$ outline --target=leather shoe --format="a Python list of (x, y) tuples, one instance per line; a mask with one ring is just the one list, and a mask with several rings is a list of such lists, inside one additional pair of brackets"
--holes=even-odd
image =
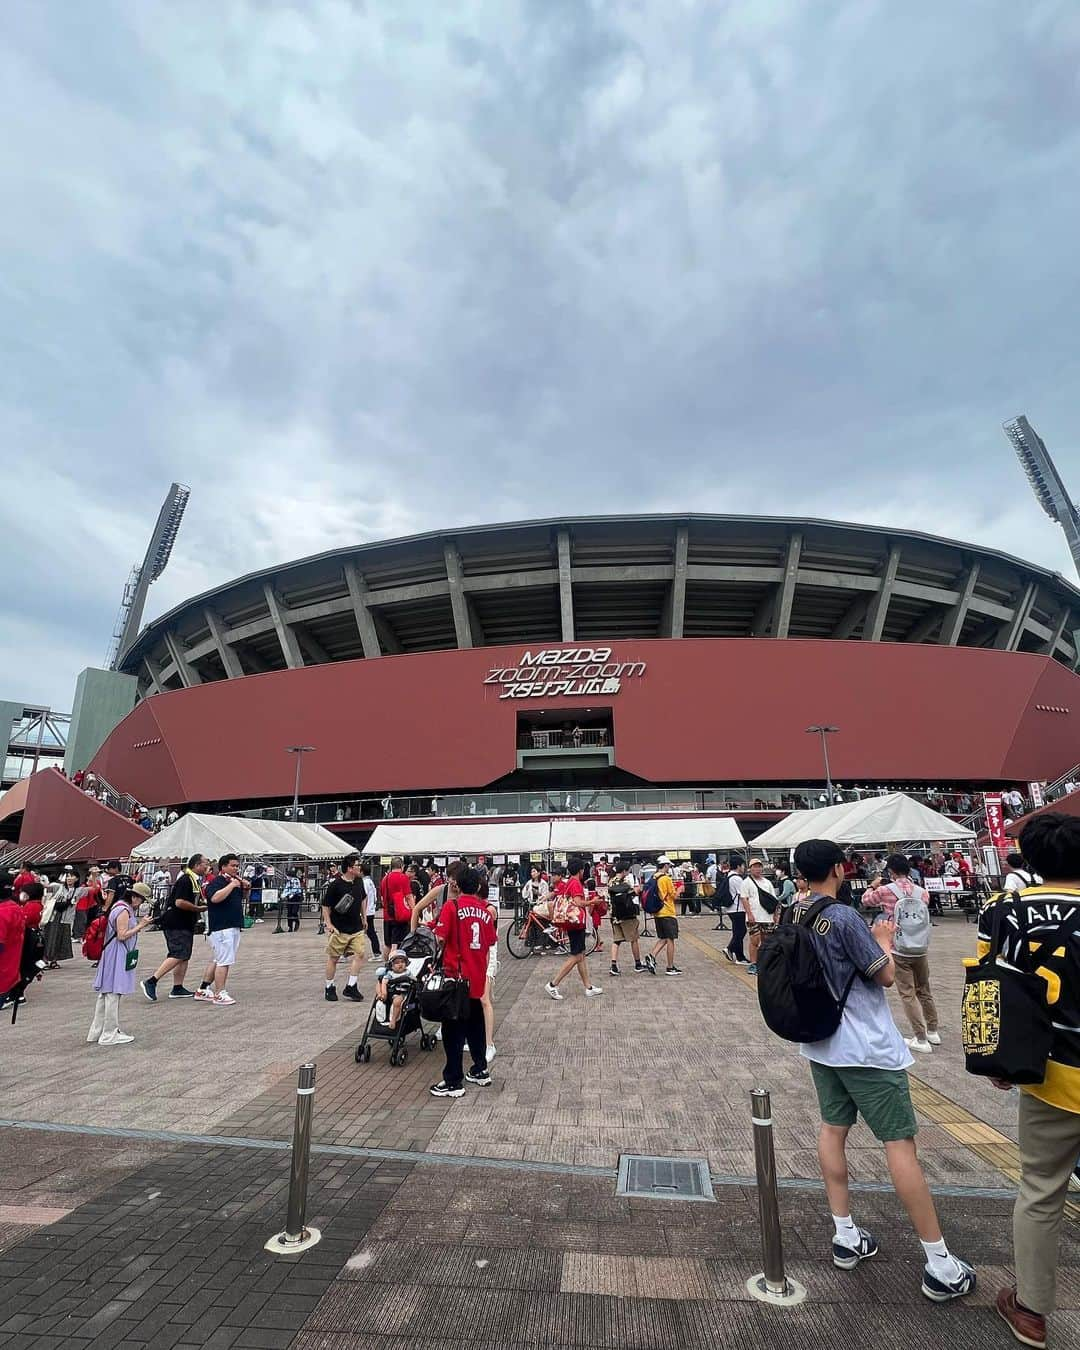
[(1016, 1287), (999, 1290), (994, 1304), (998, 1315), (1006, 1322), (1015, 1338), (1023, 1344), (1039, 1350), (1045, 1350), (1046, 1342), (1046, 1322), (1044, 1317), (1040, 1314), (1020, 1306), (1017, 1300)]

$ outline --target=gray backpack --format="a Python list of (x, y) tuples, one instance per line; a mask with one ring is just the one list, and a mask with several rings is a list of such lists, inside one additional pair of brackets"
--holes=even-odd
[(899, 955), (915, 957), (927, 955), (931, 934), (931, 922), (926, 893), (920, 888), (916, 888), (910, 896), (906, 895), (899, 885), (892, 883), (888, 888), (898, 897), (893, 916), (895, 927), (894, 951)]

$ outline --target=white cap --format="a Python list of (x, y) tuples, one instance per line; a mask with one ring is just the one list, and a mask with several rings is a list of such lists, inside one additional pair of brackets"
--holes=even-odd
[(672, 866), (671, 860), (667, 855), (662, 854), (657, 859), (657, 866)]

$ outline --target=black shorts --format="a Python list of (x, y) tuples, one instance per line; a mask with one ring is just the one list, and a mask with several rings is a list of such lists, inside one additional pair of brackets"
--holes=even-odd
[(582, 928), (565, 929), (568, 938), (569, 948), (571, 955), (584, 955), (586, 947), (586, 930)]
[(676, 940), (679, 935), (679, 923), (676, 917), (655, 917), (655, 924), (656, 938), (662, 940)]
[(410, 930), (410, 923), (406, 921), (385, 920), (384, 925), (384, 936), (387, 946), (396, 946), (407, 936)]
[(162, 930), (166, 943), (168, 957), (184, 961), (191, 958), (193, 947), (193, 932), (185, 929), (167, 928)]

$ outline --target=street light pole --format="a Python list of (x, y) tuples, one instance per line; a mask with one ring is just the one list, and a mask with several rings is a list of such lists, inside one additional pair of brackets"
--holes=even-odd
[[(286, 752), (296, 756), (292, 813), (293, 822), (298, 819), (300, 783), (301, 777), (302, 759), (304, 754), (315, 751), (315, 747), (307, 745), (286, 746)], [(278, 934), (283, 932), (282, 922), (283, 894), (284, 886), (278, 891), (277, 922), (273, 933)]]
[(834, 804), (835, 794), (831, 774), (827, 743), (827, 735), (838, 732), (839, 728), (829, 725), (813, 725), (805, 729), (808, 734), (820, 734), (825, 773), (827, 799), (830, 806)]

